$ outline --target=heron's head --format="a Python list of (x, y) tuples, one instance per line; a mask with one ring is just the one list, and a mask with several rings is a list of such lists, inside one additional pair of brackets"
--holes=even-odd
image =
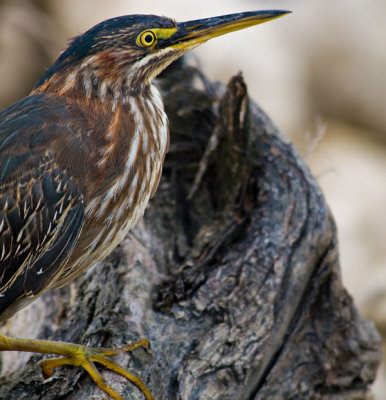
[(107, 92), (117, 90), (124, 87), (134, 90), (146, 85), (171, 63), (185, 53), (210, 39), (227, 33), (245, 28), (275, 19), (289, 13), (289, 11), (273, 10), (241, 13), (178, 23), (170, 18), (151, 15), (131, 15), (114, 18), (101, 22), (83, 34), (75, 38), (51, 67), (43, 76), (35, 87), (35, 91), (48, 90), (52, 85), (59, 92), (64, 92), (76, 89), (76, 85), (81, 86), (78, 82), (83, 80), (83, 86), (88, 94), (92, 94), (95, 88), (100, 86), (104, 81), (103, 89)]

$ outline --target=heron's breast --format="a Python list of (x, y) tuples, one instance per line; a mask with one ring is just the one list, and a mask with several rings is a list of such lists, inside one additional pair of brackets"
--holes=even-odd
[(146, 98), (131, 98), (126, 100), (128, 107), (135, 121), (134, 130), (131, 134), (130, 146), (127, 150), (120, 173), (104, 192), (95, 197), (90, 199), (86, 205), (85, 223), (73, 253), (67, 265), (66, 276), (60, 277), (59, 282), (73, 279), (72, 274), (77, 274), (103, 259), (120, 243), (130, 229), (136, 226), (142, 217), (150, 198), (157, 188), (162, 169), (162, 165), (168, 148), (169, 136), (167, 121), (160, 95), (156, 88), (150, 88), (150, 95)]

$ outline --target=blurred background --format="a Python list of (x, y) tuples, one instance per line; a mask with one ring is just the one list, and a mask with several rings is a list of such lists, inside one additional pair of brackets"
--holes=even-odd
[[(0, 0), (0, 109), (4, 108), (29, 92), (47, 67), (51, 64), (65, 45), (68, 38), (79, 34), (104, 19), (119, 15), (137, 13), (166, 15), (181, 21), (235, 12), (259, 9), (291, 9), (293, 14), (272, 22), (211, 41), (194, 52), (194, 56), (210, 79), (226, 83), (233, 74), (242, 71), (248, 86), (250, 95), (269, 115), (284, 134), (291, 139), (307, 161), (324, 192), (338, 225), (343, 281), (363, 314), (374, 322), (386, 341), (386, 83), (386, 0), (315, 0), (311, 1), (297, 0), (146, 0), (142, 1), (120, 0)], [(383, 367), (373, 388), (375, 400), (385, 399), (386, 387), (386, 373)]]

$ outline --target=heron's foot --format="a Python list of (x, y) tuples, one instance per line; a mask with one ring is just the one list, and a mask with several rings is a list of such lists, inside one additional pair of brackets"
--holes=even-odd
[(68, 365), (69, 366), (80, 366), (84, 368), (98, 386), (115, 400), (124, 400), (120, 395), (107, 384), (93, 363), (98, 363), (111, 370), (123, 376), (137, 386), (142, 392), (147, 400), (154, 400), (148, 389), (140, 379), (107, 357), (120, 353), (130, 351), (143, 346), (148, 348), (150, 344), (147, 338), (141, 339), (126, 346), (117, 349), (105, 348), (90, 348), (86, 346), (65, 342), (59, 342), (44, 340), (17, 338), (6, 336), (0, 334), (0, 351), (24, 351), (60, 355), (62, 357), (43, 360), (40, 364), (44, 377), (47, 378), (53, 374), (53, 370), (57, 367)]
[(149, 347), (150, 344), (147, 338), (117, 349), (105, 348), (91, 348), (84, 346), (70, 343), (58, 342), (50, 342), (56, 347), (53, 353), (63, 355), (62, 357), (43, 360), (40, 364), (44, 378), (46, 379), (52, 375), (55, 368), (63, 366), (78, 366), (83, 367), (98, 386), (115, 400), (124, 400), (119, 394), (107, 384), (97, 369), (94, 363), (102, 364), (106, 368), (123, 376), (137, 386), (143, 393), (147, 400), (153, 400), (153, 397), (143, 382), (137, 377), (107, 357), (120, 353), (130, 351), (142, 346)]

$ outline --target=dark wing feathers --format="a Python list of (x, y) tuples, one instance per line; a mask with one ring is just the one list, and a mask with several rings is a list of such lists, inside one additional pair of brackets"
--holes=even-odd
[[(67, 110), (62, 104), (38, 95), (33, 95), (22, 100), (0, 114), (0, 320), (11, 315), (31, 297), (40, 293), (47, 289), (61, 271), (65, 262), (71, 253), (82, 228), (84, 216), (83, 198), (76, 183), (63, 166), (59, 164), (50, 148), (50, 140), (60, 134), (60, 124), (65, 125)], [(60, 112), (64, 121), (59, 120)]]

